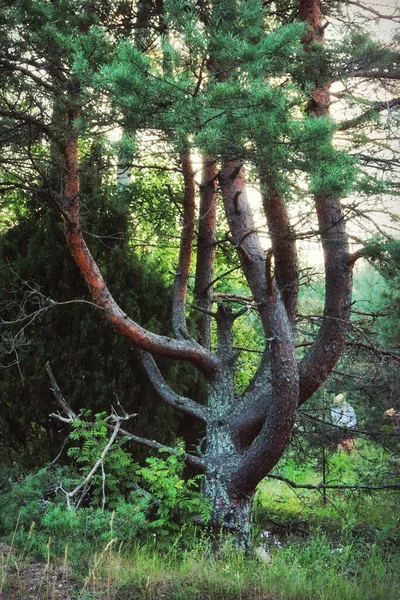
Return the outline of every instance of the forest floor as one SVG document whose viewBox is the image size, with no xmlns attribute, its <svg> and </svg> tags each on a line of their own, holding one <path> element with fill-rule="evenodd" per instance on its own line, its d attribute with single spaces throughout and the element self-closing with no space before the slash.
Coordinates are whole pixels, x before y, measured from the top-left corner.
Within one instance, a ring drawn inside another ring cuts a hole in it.
<svg viewBox="0 0 400 600">
<path fill-rule="evenodd" d="M 0 600 L 69 600 L 72 594 L 77 591 L 77 587 L 70 573 L 63 568 L 58 567 L 42 562 L 33 561 L 28 558 L 16 558 L 13 554 L 10 546 L 0 543 Z"/>
</svg>

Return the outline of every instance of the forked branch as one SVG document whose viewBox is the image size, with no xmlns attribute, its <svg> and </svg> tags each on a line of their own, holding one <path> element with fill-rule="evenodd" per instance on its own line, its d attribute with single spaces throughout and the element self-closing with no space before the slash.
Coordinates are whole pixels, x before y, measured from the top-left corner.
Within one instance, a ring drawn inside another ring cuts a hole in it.
<svg viewBox="0 0 400 600">
<path fill-rule="evenodd" d="M 80 226 L 79 213 L 80 208 L 79 195 L 78 145 L 76 136 L 71 132 L 71 137 L 64 149 L 64 183 L 63 210 L 68 215 L 68 219 L 64 219 L 66 240 L 72 255 L 86 282 L 95 304 L 103 309 L 105 317 L 115 330 L 136 347 L 161 356 L 189 361 L 201 371 L 209 376 L 215 373 L 218 368 L 218 362 L 210 352 L 189 340 L 176 340 L 166 336 L 158 335 L 146 330 L 129 318 L 116 302 L 109 290 L 91 253 L 84 240 Z M 78 114 L 71 116 L 71 129 Z"/>
</svg>

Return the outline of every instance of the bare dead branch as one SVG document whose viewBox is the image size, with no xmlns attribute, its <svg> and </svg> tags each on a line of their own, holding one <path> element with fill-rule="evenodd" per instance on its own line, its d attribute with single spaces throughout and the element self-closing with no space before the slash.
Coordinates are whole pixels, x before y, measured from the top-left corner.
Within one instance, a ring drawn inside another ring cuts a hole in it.
<svg viewBox="0 0 400 600">
<path fill-rule="evenodd" d="M 106 427 L 114 433 L 117 428 L 117 434 L 128 438 L 141 445 L 158 450 L 162 449 L 173 455 L 179 452 L 176 448 L 169 447 L 149 439 L 137 436 L 121 428 L 121 422 L 128 420 L 136 415 L 131 415 L 125 414 L 122 418 L 113 411 L 112 415 L 108 419 L 108 421 L 113 420 L 115 424 L 108 422 Z M 52 386 L 53 393 L 60 407 L 68 416 L 67 418 L 59 414 L 52 413 L 50 416 L 70 425 L 79 418 L 70 407 L 63 396 L 50 367 L 49 363 L 46 363 L 46 372 L 48 373 Z M 203 472 L 205 471 L 205 466 L 202 460 L 194 456 L 184 452 L 183 457 L 185 461 Z M 99 462 L 97 468 L 101 467 Z M 79 489 L 83 488 L 81 484 Z M 66 494 L 65 490 L 62 491 Z"/>
<path fill-rule="evenodd" d="M 167 452 L 172 455 L 180 454 L 180 451 L 175 448 L 170 447 L 162 444 L 153 440 L 137 436 L 125 430 L 120 429 L 120 434 L 128 438 L 134 442 L 144 446 L 158 450 L 162 450 Z M 203 461 L 199 458 L 193 455 L 186 453 L 181 454 L 186 462 L 191 465 L 203 472 L 205 471 L 205 465 Z M 108 425 L 109 428 L 112 429 L 114 425 Z"/>
<path fill-rule="evenodd" d="M 390 20 L 396 22 L 400 22 L 400 17 L 398 9 L 394 9 L 393 13 L 389 14 L 387 13 L 383 13 L 377 10 L 370 5 L 365 4 L 354 0 L 342 0 L 344 4 L 358 7 L 359 8 L 374 15 L 380 19 Z"/>
<path fill-rule="evenodd" d="M 360 115 L 351 119 L 349 119 L 338 124 L 337 131 L 346 131 L 357 127 L 364 124 L 372 117 L 377 114 L 386 110 L 397 110 L 400 106 L 400 98 L 396 97 L 386 102 L 379 102 L 374 104 L 367 110 Z"/>
<path fill-rule="evenodd" d="M 304 489 L 320 491 L 325 489 L 350 490 L 367 490 L 371 491 L 388 490 L 395 490 L 400 489 L 400 484 L 383 484 L 379 485 L 369 484 L 322 484 L 324 483 L 316 484 L 300 484 L 280 474 L 268 474 L 267 478 L 281 481 L 295 489 Z"/>
<path fill-rule="evenodd" d="M 345 74 L 342 74 L 342 76 L 346 75 L 346 77 L 351 78 L 375 79 L 390 80 L 400 80 L 400 70 L 395 70 L 391 71 L 369 70 L 360 69 L 360 70 L 351 71 Z"/>
<path fill-rule="evenodd" d="M 100 466 L 102 466 L 105 458 L 107 454 L 115 440 L 119 432 L 121 421 L 118 419 L 114 428 L 114 430 L 111 436 L 103 450 L 100 456 L 90 471 L 87 475 L 72 491 L 68 492 L 63 490 L 66 497 L 67 505 L 68 509 L 72 508 L 71 507 L 71 499 L 83 488 L 90 482 Z"/>
<path fill-rule="evenodd" d="M 73 423 L 78 417 L 76 413 L 72 410 L 64 398 L 56 380 L 52 370 L 49 362 L 46 362 L 45 369 L 49 377 L 52 387 L 51 389 L 55 397 L 55 398 L 61 409 L 63 411 L 67 414 L 68 418 L 67 422 Z"/>
</svg>

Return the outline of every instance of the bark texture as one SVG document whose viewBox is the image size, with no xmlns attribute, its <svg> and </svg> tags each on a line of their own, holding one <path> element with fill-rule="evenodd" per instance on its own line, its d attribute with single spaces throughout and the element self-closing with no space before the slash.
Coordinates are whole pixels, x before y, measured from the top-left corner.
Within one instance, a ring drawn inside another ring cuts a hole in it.
<svg viewBox="0 0 400 600">
<path fill-rule="evenodd" d="M 273 251 L 275 267 L 275 277 L 279 289 L 291 324 L 295 323 L 297 311 L 297 302 L 299 287 L 299 270 L 295 236 L 290 222 L 288 213 L 284 202 L 270 178 L 261 176 L 263 206 L 267 221 Z"/>
<path fill-rule="evenodd" d="M 187 329 L 185 313 L 187 291 L 191 262 L 192 248 L 193 244 L 195 220 L 195 178 L 190 154 L 187 150 L 182 157 L 182 168 L 184 183 L 183 212 L 183 220 L 181 232 L 179 259 L 175 280 L 172 308 L 172 325 L 175 336 L 179 339 L 186 339 L 189 337 Z"/>
<path fill-rule="evenodd" d="M 217 204 L 218 170 L 216 161 L 203 156 L 202 177 L 200 188 L 200 203 L 198 227 L 196 271 L 194 294 L 196 304 L 200 309 L 198 319 L 199 343 L 207 349 L 211 348 L 211 317 L 210 312 L 212 308 L 214 268 L 216 249 L 216 210 Z"/>
</svg>

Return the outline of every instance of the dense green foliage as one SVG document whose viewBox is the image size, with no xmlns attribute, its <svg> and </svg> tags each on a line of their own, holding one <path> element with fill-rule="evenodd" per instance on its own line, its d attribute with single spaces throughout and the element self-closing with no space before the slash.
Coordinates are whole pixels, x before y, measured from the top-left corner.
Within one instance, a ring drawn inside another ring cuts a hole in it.
<svg viewBox="0 0 400 600">
<path fill-rule="evenodd" d="M 115 441 L 106 455 L 101 471 L 96 473 L 72 501 L 71 508 L 67 507 L 66 494 L 82 482 L 93 466 L 107 443 L 107 428 L 104 414 L 97 414 L 93 423 L 84 419 L 91 416 L 88 410 L 75 424 L 69 437 L 71 444 L 67 454 L 74 460 L 69 467 L 48 467 L 40 470 L 17 483 L 7 482 L 0 499 L 0 533 L 13 538 L 14 543 L 35 555 L 43 558 L 48 550 L 48 539 L 53 539 L 52 552 L 57 556 L 62 555 L 66 544 L 70 546 L 71 553 L 78 559 L 113 540 L 113 544 L 124 544 L 127 549 L 153 535 L 157 535 L 168 544 L 173 543 L 176 534 L 183 544 L 190 545 L 194 542 L 196 526 L 193 517 L 205 522 L 209 515 L 209 504 L 200 496 L 198 478 L 184 481 L 183 473 L 182 449 L 176 448 L 176 455 L 148 457 L 143 467 L 134 463 L 131 454 L 122 447 L 126 439 Z M 125 477 L 118 477 L 122 471 Z"/>
<path fill-rule="evenodd" d="M 89 304 L 89 297 L 81 278 L 63 242 L 62 226 L 56 211 L 28 211 L 24 209 L 18 220 L 0 238 L 0 265 L 2 285 L 0 296 L 2 319 L 10 324 L 2 337 L 1 350 L 3 367 L 0 381 L 2 437 L 0 448 L 2 459 L 9 464 L 17 462 L 22 469 L 41 465 L 56 454 L 65 434 L 48 416 L 55 404 L 43 366 L 49 359 L 66 398 L 74 409 L 106 410 L 117 401 L 129 412 L 141 413 L 137 423 L 138 431 L 154 436 L 162 423 L 165 443 L 173 441 L 175 424 L 158 402 L 145 377 L 137 367 L 129 346 L 105 326 L 101 313 Z M 101 191 L 93 175 L 97 162 L 88 171 L 85 200 L 84 226 L 92 239 L 92 249 L 108 282 L 122 306 L 144 324 L 161 333 L 169 333 L 168 318 L 169 291 L 163 277 L 168 264 L 161 255 L 152 257 L 142 249 L 132 251 L 132 237 L 146 235 L 137 232 L 129 209 L 146 188 L 147 198 L 156 197 L 161 201 L 166 187 L 162 180 L 149 179 L 144 182 L 139 178 L 129 189 L 129 203 L 126 199 L 127 192 L 110 185 Z M 169 223 L 167 215 L 162 222 L 157 205 L 152 210 L 152 214 L 159 214 L 159 222 Z M 170 434 L 163 428 L 167 418 L 170 424 Z M 180 385 L 184 388 L 185 382 L 180 377 Z M 151 235 L 151 224 L 146 232 Z"/>
</svg>

